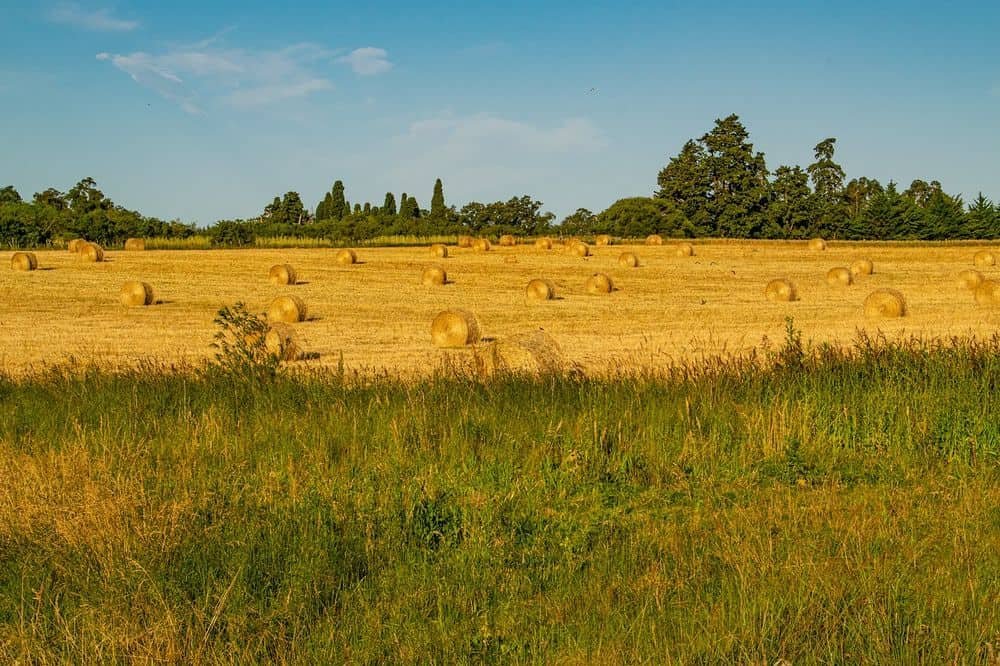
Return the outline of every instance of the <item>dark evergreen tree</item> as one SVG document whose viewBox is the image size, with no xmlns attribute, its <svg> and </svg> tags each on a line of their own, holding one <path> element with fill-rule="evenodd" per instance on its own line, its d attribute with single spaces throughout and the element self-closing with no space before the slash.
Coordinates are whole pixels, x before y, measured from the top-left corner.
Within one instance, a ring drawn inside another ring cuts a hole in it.
<svg viewBox="0 0 1000 666">
<path fill-rule="evenodd" d="M 816 217 L 815 202 L 809 187 L 809 177 L 801 167 L 780 166 L 775 172 L 775 178 L 771 186 L 771 194 L 766 215 L 767 221 L 763 234 L 767 238 L 799 239 L 815 234 Z"/>
<path fill-rule="evenodd" d="M 980 192 L 976 199 L 969 204 L 965 222 L 965 234 L 966 238 L 985 239 L 991 239 L 1000 237 L 1000 228 L 998 228 L 997 210 L 993 203 Z"/>
<path fill-rule="evenodd" d="M 345 190 L 342 180 L 336 180 L 331 191 L 331 203 L 328 210 L 328 219 L 339 220 L 343 219 L 349 211 L 345 196 Z"/>
<path fill-rule="evenodd" d="M 708 214 L 707 207 L 709 193 L 711 186 L 705 168 L 704 159 L 705 155 L 702 146 L 693 140 L 689 140 L 683 147 L 680 153 L 674 158 L 659 172 L 657 197 L 670 201 L 681 210 L 693 225 L 697 235 L 701 236 L 710 235 L 714 229 Z"/>
<path fill-rule="evenodd" d="M 430 213 L 430 217 L 435 220 L 439 220 L 445 217 L 445 201 L 443 191 L 443 185 L 441 180 L 439 177 L 435 182 L 431 204 Z"/>
<path fill-rule="evenodd" d="M 900 194 L 895 183 L 891 182 L 886 188 L 872 197 L 862 217 L 859 230 L 861 238 L 873 240 L 904 239 L 915 239 L 919 237 L 922 225 L 922 215 L 920 209 L 914 205 L 912 201 Z"/>
<path fill-rule="evenodd" d="M 393 193 L 387 191 L 382 209 L 382 213 L 387 216 L 395 216 L 397 213 L 396 201 Z"/>
<path fill-rule="evenodd" d="M 11 184 L 0 189 L 0 205 L 4 204 L 21 203 L 22 199 L 20 194 Z"/>
</svg>

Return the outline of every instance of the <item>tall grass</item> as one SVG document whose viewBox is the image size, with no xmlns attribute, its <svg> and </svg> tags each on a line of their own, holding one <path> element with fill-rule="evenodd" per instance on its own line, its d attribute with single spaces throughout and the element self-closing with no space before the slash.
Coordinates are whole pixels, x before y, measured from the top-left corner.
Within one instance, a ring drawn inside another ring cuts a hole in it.
<svg viewBox="0 0 1000 666">
<path fill-rule="evenodd" d="M 928 663 L 997 663 L 1000 658 L 1000 420 L 992 397 L 1000 381 L 1000 341 L 891 345 L 864 339 L 852 350 L 803 350 L 793 332 L 766 364 L 749 360 L 602 379 L 441 376 L 410 384 L 385 377 L 351 379 L 342 373 L 300 372 L 259 379 L 220 371 L 53 372 L 24 379 L 0 378 L 0 611 L 0 661 L 89 663 L 108 661 L 363 663 Z"/>
<path fill-rule="evenodd" d="M 271 249 L 358 247 L 418 246 L 434 243 L 456 243 L 456 237 L 452 235 L 422 237 L 416 236 L 382 236 L 354 243 L 347 241 L 334 241 L 326 238 L 282 237 L 257 237 L 252 248 Z M 146 247 L 150 250 L 205 250 L 214 248 L 209 236 L 197 235 L 182 239 L 149 238 Z"/>
</svg>

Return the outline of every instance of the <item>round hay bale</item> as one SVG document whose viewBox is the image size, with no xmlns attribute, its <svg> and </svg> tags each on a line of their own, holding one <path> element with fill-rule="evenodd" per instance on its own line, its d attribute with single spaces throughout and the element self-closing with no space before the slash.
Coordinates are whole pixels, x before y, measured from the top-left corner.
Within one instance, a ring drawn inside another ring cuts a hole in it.
<svg viewBox="0 0 1000 666">
<path fill-rule="evenodd" d="M 430 247 L 430 254 L 437 258 L 448 258 L 448 249 L 446 245 L 437 243 L 439 244 L 432 244 Z"/>
<path fill-rule="evenodd" d="M 974 293 L 975 300 L 979 305 L 988 306 L 1000 305 L 1000 282 L 993 280 L 984 280 L 980 285 L 975 288 Z"/>
<path fill-rule="evenodd" d="M 297 282 L 297 276 L 293 267 L 288 264 L 279 264 L 271 267 L 269 271 L 268 277 L 271 282 L 276 285 L 295 285 Z"/>
<path fill-rule="evenodd" d="M 67 245 L 67 250 L 72 254 L 78 253 L 82 246 L 88 242 L 84 239 L 80 238 L 76 238 L 69 241 Z"/>
<path fill-rule="evenodd" d="M 851 271 L 844 267 L 836 267 L 830 269 L 826 275 L 826 280 L 829 285 L 834 286 L 848 286 L 853 283 L 853 279 Z"/>
<path fill-rule="evenodd" d="M 277 322 L 271 324 L 264 338 L 264 345 L 267 352 L 279 360 L 284 361 L 291 361 L 299 359 L 302 355 L 302 351 L 298 343 L 294 329 L 286 323 Z"/>
<path fill-rule="evenodd" d="M 590 252 L 589 246 L 585 243 L 581 241 L 575 241 L 566 246 L 566 253 L 580 257 L 585 257 L 589 256 Z"/>
<path fill-rule="evenodd" d="M 336 256 L 337 263 L 343 265 L 354 265 L 357 261 L 357 256 L 354 250 L 350 249 L 341 249 Z"/>
<path fill-rule="evenodd" d="M 304 321 L 307 315 L 307 307 L 303 300 L 297 296 L 282 296 L 273 300 L 268 307 L 266 314 L 268 321 L 272 323 L 277 322 L 293 323 Z"/>
<path fill-rule="evenodd" d="M 972 290 L 980 286 L 985 280 L 985 278 L 983 274 L 977 270 L 971 269 L 962 270 L 958 275 L 958 286 Z"/>
<path fill-rule="evenodd" d="M 485 238 L 479 238 L 474 241 L 473 246 L 473 250 L 477 252 L 484 252 L 491 251 L 492 246 L 489 240 Z"/>
<path fill-rule="evenodd" d="M 645 244 L 648 246 L 659 246 L 663 245 L 663 239 L 660 235 L 656 234 L 650 234 L 645 240 Z"/>
<path fill-rule="evenodd" d="M 439 286 L 447 284 L 447 276 L 446 271 L 441 267 L 435 266 L 433 267 L 429 267 L 424 270 L 422 276 L 422 284 L 425 286 Z"/>
<path fill-rule="evenodd" d="M 95 243 L 87 242 L 80 246 L 77 255 L 82 261 L 94 263 L 104 261 L 104 252 L 103 248 Z"/>
<path fill-rule="evenodd" d="M 464 235 L 459 235 L 457 241 L 457 246 L 461 248 L 472 248 L 475 240 L 472 236 Z"/>
<path fill-rule="evenodd" d="M 996 262 L 995 254 L 988 250 L 980 250 L 974 254 L 974 264 L 978 267 L 990 267 L 995 266 Z"/>
<path fill-rule="evenodd" d="M 145 239 L 141 238 L 130 238 L 125 241 L 124 248 L 125 251 L 146 251 L 146 243 Z"/>
<path fill-rule="evenodd" d="M 613 244 L 613 240 L 611 236 L 606 234 L 596 235 L 595 242 L 595 246 L 608 246 Z"/>
<path fill-rule="evenodd" d="M 502 235 L 499 241 L 499 245 L 505 247 L 511 247 L 516 246 L 517 242 L 516 238 L 512 235 Z"/>
<path fill-rule="evenodd" d="M 690 243 L 686 242 L 682 242 L 675 246 L 674 251 L 675 256 L 680 257 L 690 257 L 695 255 L 694 246 Z"/>
<path fill-rule="evenodd" d="M 555 298 L 555 287 L 551 281 L 544 279 L 533 279 L 527 284 L 526 291 L 526 296 L 528 300 L 535 301 L 551 300 Z"/>
<path fill-rule="evenodd" d="M 809 250 L 814 251 L 825 251 L 827 248 L 827 244 L 825 240 L 821 238 L 813 238 L 808 242 L 808 246 Z"/>
<path fill-rule="evenodd" d="M 632 252 L 623 252 L 618 259 L 619 266 L 630 268 L 635 268 L 639 266 L 639 260 L 636 254 Z"/>
<path fill-rule="evenodd" d="M 438 348 L 458 348 L 477 342 L 480 338 L 480 329 L 475 315 L 468 311 L 460 309 L 441 311 L 432 321 L 431 332 L 432 343 Z"/>
<path fill-rule="evenodd" d="M 477 368 L 482 375 L 490 376 L 505 372 L 519 374 L 544 375 L 561 374 L 569 368 L 560 347 L 551 336 L 541 330 L 519 334 L 489 343 L 475 359 Z"/>
<path fill-rule="evenodd" d="M 614 286 L 612 280 L 607 274 L 601 273 L 596 273 L 586 280 L 585 286 L 587 293 L 594 295 L 609 294 L 614 290 Z"/>
<path fill-rule="evenodd" d="M 129 281 L 122 285 L 120 292 L 120 300 L 123 305 L 127 307 L 146 306 L 154 304 L 154 293 L 152 287 L 147 283 L 139 281 Z"/>
<path fill-rule="evenodd" d="M 898 291 L 891 289 L 879 289 L 868 295 L 864 302 L 864 312 L 865 316 L 875 318 L 892 318 L 905 316 L 906 312 L 906 304 L 903 295 Z"/>
<path fill-rule="evenodd" d="M 38 265 L 37 258 L 34 253 L 26 252 L 15 252 L 11 259 L 11 269 L 17 271 L 33 271 L 37 269 Z"/>
<path fill-rule="evenodd" d="M 547 250 L 551 250 L 553 246 L 551 238 L 544 237 L 542 238 L 536 239 L 534 245 L 536 249 Z"/>
<path fill-rule="evenodd" d="M 874 266 L 872 261 L 867 259 L 860 259 L 855 261 L 851 264 L 850 271 L 855 277 L 872 275 L 874 271 Z"/>
<path fill-rule="evenodd" d="M 789 302 L 797 300 L 797 292 L 795 286 L 790 280 L 781 278 L 772 280 L 767 285 L 765 289 L 765 295 L 767 299 L 773 302 Z"/>
</svg>

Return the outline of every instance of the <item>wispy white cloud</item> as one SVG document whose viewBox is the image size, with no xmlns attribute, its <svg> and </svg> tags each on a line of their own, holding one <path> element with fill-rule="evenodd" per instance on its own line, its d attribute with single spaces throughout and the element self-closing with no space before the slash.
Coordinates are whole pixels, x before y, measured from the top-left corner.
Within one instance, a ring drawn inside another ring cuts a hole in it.
<svg viewBox="0 0 1000 666">
<path fill-rule="evenodd" d="M 305 97 L 316 92 L 333 89 L 333 83 L 321 73 L 323 63 L 330 63 L 336 54 L 317 45 L 305 43 L 274 50 L 250 50 L 219 45 L 217 37 L 194 44 L 175 46 L 159 53 L 135 52 L 128 54 L 98 53 L 96 59 L 109 62 L 137 82 L 192 113 L 196 113 L 215 103 L 243 108 L 267 105 Z"/>
<path fill-rule="evenodd" d="M 47 18 L 53 22 L 93 31 L 122 32 L 132 31 L 139 27 L 140 23 L 135 20 L 124 19 L 114 16 L 109 9 L 85 9 L 76 3 L 65 2 L 56 5 L 48 11 Z"/>
<path fill-rule="evenodd" d="M 348 54 L 337 59 L 341 63 L 348 64 L 357 75 L 368 76 L 380 74 L 388 71 L 394 66 L 388 59 L 388 54 L 386 50 L 375 47 L 365 47 L 355 49 Z"/>
</svg>

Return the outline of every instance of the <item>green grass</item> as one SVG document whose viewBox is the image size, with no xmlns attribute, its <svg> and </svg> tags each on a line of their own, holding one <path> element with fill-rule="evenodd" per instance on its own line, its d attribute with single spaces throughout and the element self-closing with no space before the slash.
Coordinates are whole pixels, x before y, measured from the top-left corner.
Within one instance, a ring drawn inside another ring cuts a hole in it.
<svg viewBox="0 0 1000 666">
<path fill-rule="evenodd" d="M 890 345 L 862 339 L 855 349 L 802 353 L 793 337 L 770 361 L 723 362 L 609 379 L 442 376 L 416 383 L 329 373 L 281 373 L 271 380 L 206 371 L 148 368 L 121 375 L 83 369 L 0 382 L 0 662 L 192 661 L 238 663 L 776 663 L 997 663 L 1000 658 L 1000 420 L 993 396 L 1000 381 L 1000 341 Z"/>
</svg>

